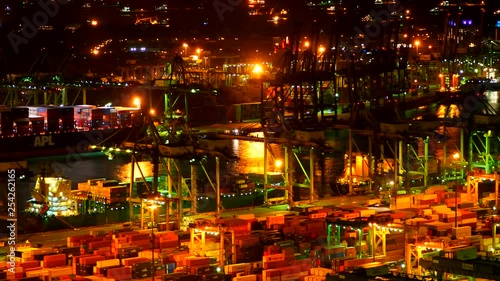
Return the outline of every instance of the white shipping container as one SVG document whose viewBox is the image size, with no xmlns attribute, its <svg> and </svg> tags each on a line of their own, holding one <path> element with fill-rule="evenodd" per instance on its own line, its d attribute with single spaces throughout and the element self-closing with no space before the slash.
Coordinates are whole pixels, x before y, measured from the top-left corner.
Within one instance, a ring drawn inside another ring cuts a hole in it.
<svg viewBox="0 0 500 281">
<path fill-rule="evenodd" d="M 374 215 L 376 214 L 376 210 L 372 209 L 367 209 L 363 210 L 359 210 L 360 216 L 361 217 L 371 217 L 369 216 Z"/>
<path fill-rule="evenodd" d="M 333 273 L 332 269 L 324 268 L 311 268 L 311 274 L 317 276 L 326 276 L 328 274 L 333 274 Z"/>
<path fill-rule="evenodd" d="M 238 276 L 233 278 L 232 280 L 235 281 L 256 281 L 257 279 L 257 275 L 248 275 L 244 276 Z"/>
<path fill-rule="evenodd" d="M 40 270 L 26 271 L 25 273 L 26 277 L 40 277 L 40 279 L 44 280 L 43 276 L 48 276 L 49 272 L 48 269 L 42 269 Z"/>
<path fill-rule="evenodd" d="M 326 278 L 324 276 L 320 276 L 310 275 L 311 276 L 306 276 L 304 277 L 304 281 L 325 281 Z"/>
<path fill-rule="evenodd" d="M 64 276 L 71 275 L 72 273 L 72 267 L 70 266 L 66 266 L 64 267 L 60 267 L 52 268 L 48 269 L 48 276 L 52 278 L 53 277 Z M 49 279 L 50 281 L 50 278 Z"/>
<path fill-rule="evenodd" d="M 226 265 L 224 268 L 225 274 L 235 273 L 240 272 L 250 271 L 251 269 L 251 264 L 249 263 L 238 263 L 240 264 L 236 264 Z"/>
</svg>

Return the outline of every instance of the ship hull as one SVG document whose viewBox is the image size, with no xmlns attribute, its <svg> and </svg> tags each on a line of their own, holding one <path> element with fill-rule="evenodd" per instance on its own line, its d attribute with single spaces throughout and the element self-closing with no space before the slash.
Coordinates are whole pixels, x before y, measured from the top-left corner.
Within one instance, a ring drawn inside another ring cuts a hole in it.
<svg viewBox="0 0 500 281">
<path fill-rule="evenodd" d="M 98 129 L 86 131 L 75 131 L 56 133 L 34 134 L 24 136 L 0 137 L 0 162 L 23 160 L 30 158 L 58 155 L 68 155 L 86 152 L 93 145 L 102 146 L 120 144 L 126 140 L 133 141 L 133 137 L 137 128 L 131 127 L 124 127 L 120 128 Z"/>
</svg>

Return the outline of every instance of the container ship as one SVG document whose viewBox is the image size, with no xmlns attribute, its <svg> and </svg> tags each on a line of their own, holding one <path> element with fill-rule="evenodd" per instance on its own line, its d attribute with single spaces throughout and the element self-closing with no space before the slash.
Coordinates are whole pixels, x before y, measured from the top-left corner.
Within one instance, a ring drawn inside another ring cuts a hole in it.
<svg viewBox="0 0 500 281">
<path fill-rule="evenodd" d="M 46 106 L 0 107 L 0 162 L 11 161 L 29 158 L 61 154 L 69 154 L 83 152 L 93 145 L 98 145 L 120 143 L 126 140 L 132 141 L 133 132 L 142 121 L 142 114 L 139 108 L 113 107 L 98 107 L 94 105 L 56 106 Z"/>
<path fill-rule="evenodd" d="M 21 232 L 27 233 L 76 228 L 127 222 L 136 220 L 140 214 L 138 209 L 134 209 L 134 218 L 130 218 L 129 191 L 130 183 L 119 182 L 115 180 L 108 180 L 104 178 L 90 179 L 85 182 L 79 182 L 76 190 L 71 189 L 71 180 L 61 177 L 47 176 L 38 178 L 27 203 L 24 212 L 20 213 L 18 219 L 30 222 L 22 227 Z M 263 190 L 256 188 L 255 184 L 236 179 L 231 181 L 231 187 L 221 189 L 221 202 L 224 209 L 229 210 L 247 209 L 262 205 L 264 200 Z M 204 193 L 200 191 L 197 200 L 197 213 L 215 212 L 217 207 L 217 200 L 214 193 Z M 145 181 L 137 181 L 133 183 L 132 198 L 147 198 L 148 194 Z M 268 193 L 268 198 L 278 199 L 283 198 L 283 190 L 270 189 Z M 182 207 L 187 213 L 191 212 L 191 201 L 183 201 Z M 159 192 L 164 194 L 166 189 Z M 148 181 L 149 186 L 153 183 Z M 171 196 L 176 197 L 175 193 Z"/>
</svg>

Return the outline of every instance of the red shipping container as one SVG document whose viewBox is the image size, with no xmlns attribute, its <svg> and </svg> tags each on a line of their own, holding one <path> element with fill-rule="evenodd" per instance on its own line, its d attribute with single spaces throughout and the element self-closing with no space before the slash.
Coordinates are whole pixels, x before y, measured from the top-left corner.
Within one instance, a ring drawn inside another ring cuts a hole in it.
<svg viewBox="0 0 500 281">
<path fill-rule="evenodd" d="M 132 242 L 136 241 L 145 240 L 149 240 L 150 238 L 150 234 L 148 233 L 141 233 L 143 234 L 139 234 L 129 235 L 128 237 L 128 241 Z"/>
<path fill-rule="evenodd" d="M 66 260 L 56 260 L 54 261 L 48 261 L 43 263 L 44 267 L 47 268 L 51 268 L 55 267 L 66 266 Z"/>
<path fill-rule="evenodd" d="M 270 262 L 264 262 L 263 264 L 263 268 L 266 269 L 274 269 L 283 267 L 287 266 L 287 262 L 285 261 L 274 261 Z"/>
<path fill-rule="evenodd" d="M 138 240 L 130 243 L 132 247 L 133 246 L 139 246 L 145 249 L 151 248 L 151 242 L 148 238 L 147 240 Z"/>
<path fill-rule="evenodd" d="M 279 246 L 273 245 L 267 245 L 269 246 L 265 246 L 264 251 L 264 255 L 268 255 L 279 254 L 281 250 Z"/>
<path fill-rule="evenodd" d="M 27 262 L 21 262 L 20 267 L 21 267 L 26 270 L 27 269 L 33 268 L 35 267 L 39 267 L 39 261 L 31 261 Z"/>
<path fill-rule="evenodd" d="M 140 234 L 140 232 L 134 231 L 129 231 L 127 232 L 122 232 L 118 234 L 119 239 L 120 238 L 123 237 L 127 237 L 131 235 Z"/>
<path fill-rule="evenodd" d="M 132 279 L 132 272 L 131 267 L 119 267 L 121 268 L 116 268 L 108 269 L 106 277 L 111 279 L 120 280 L 125 280 Z"/>
<path fill-rule="evenodd" d="M 96 255 L 104 255 L 102 256 L 106 255 L 109 251 L 106 249 L 96 249 L 98 250 L 94 250 L 93 254 Z"/>
<path fill-rule="evenodd" d="M 89 245 L 89 249 L 96 249 L 106 247 L 111 247 L 111 242 L 109 241 L 100 241 L 98 242 L 90 242 Z"/>
<path fill-rule="evenodd" d="M 44 256 L 44 260 L 43 258 L 44 263 L 48 262 L 59 261 L 66 261 L 66 254 L 57 254 L 53 255 L 48 255 Z"/>
<path fill-rule="evenodd" d="M 80 264 L 80 261 L 82 258 L 94 256 L 97 256 L 93 254 L 88 254 L 86 255 L 74 256 L 72 262 L 73 265 Z"/>
<path fill-rule="evenodd" d="M 80 264 L 85 265 L 95 265 L 97 261 L 100 261 L 105 259 L 104 256 L 96 255 L 95 256 L 85 257 L 80 259 Z"/>
<path fill-rule="evenodd" d="M 79 243 L 82 240 L 86 240 L 92 238 L 92 236 L 90 235 L 80 235 L 78 236 L 74 236 L 68 237 L 69 242 L 75 242 Z"/>
<path fill-rule="evenodd" d="M 170 248 L 174 248 L 178 246 L 179 244 L 178 240 L 171 240 L 169 241 L 160 241 L 158 245 L 160 249 Z"/>
<path fill-rule="evenodd" d="M 159 242 L 170 241 L 179 241 L 178 237 L 164 236 L 155 236 L 155 241 L 161 241 Z"/>
<path fill-rule="evenodd" d="M 26 268 L 24 268 L 24 270 L 25 272 L 38 270 L 42 270 L 44 268 L 39 266 L 38 267 Z"/>
<path fill-rule="evenodd" d="M 171 231 L 166 231 L 162 232 L 157 232 L 155 233 L 155 237 L 165 238 L 169 238 L 178 240 L 178 236 L 175 232 Z"/>
<path fill-rule="evenodd" d="M 186 258 L 185 260 L 186 264 L 184 264 L 188 267 L 201 266 L 207 265 L 210 265 L 210 258 L 206 257 L 194 257 L 192 258 Z"/>
<path fill-rule="evenodd" d="M 287 266 L 280 269 L 281 275 L 285 275 L 290 274 L 299 273 L 301 269 L 300 267 Z"/>
</svg>

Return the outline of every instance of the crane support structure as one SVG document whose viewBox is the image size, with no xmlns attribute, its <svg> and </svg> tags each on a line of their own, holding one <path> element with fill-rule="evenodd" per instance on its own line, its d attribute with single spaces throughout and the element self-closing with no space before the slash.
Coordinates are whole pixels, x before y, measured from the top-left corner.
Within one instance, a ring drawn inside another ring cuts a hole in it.
<svg viewBox="0 0 500 281">
<path fill-rule="evenodd" d="M 220 226 L 207 226 L 199 228 L 190 228 L 191 235 L 189 248 L 191 253 L 202 256 L 216 257 L 220 266 L 223 267 L 226 263 L 226 259 L 231 258 L 231 264 L 236 264 L 236 252 L 235 235 L 234 231 Z M 218 243 L 215 243 L 207 241 L 207 237 L 218 238 Z M 214 244 L 217 247 L 209 247 Z"/>
</svg>

